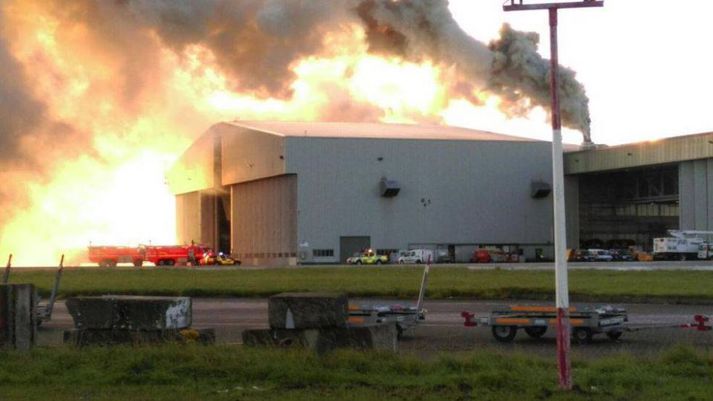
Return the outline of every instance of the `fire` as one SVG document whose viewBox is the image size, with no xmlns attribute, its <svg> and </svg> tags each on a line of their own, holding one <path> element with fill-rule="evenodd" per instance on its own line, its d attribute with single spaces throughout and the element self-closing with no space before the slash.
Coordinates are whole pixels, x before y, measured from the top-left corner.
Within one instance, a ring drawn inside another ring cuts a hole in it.
<svg viewBox="0 0 713 401">
<path fill-rule="evenodd" d="M 29 92 L 45 106 L 45 119 L 56 123 L 28 133 L 22 148 L 25 158 L 44 167 L 40 176 L 22 169 L 0 172 L 0 176 L 23 195 L 6 207 L 10 217 L 0 225 L 0 256 L 13 253 L 17 265 L 53 265 L 62 253 L 75 254 L 74 263 L 82 262 L 81 251 L 90 244 L 136 245 L 140 243 L 175 243 L 175 201 L 164 181 L 164 171 L 212 123 L 234 119 L 379 121 L 386 122 L 438 122 L 507 131 L 507 119 L 498 109 L 498 99 L 483 92 L 471 95 L 483 104 L 475 106 L 461 96 L 451 93 L 449 72 L 429 59 L 417 63 L 394 56 L 377 56 L 368 52 L 364 28 L 358 25 L 324 36 L 322 53 L 304 56 L 289 66 L 294 75 L 288 97 L 267 97 L 255 91 L 240 91 L 221 70 L 211 50 L 196 43 L 181 49 L 167 47 L 157 35 L 142 36 L 141 60 L 132 59 L 124 53 L 134 38 L 117 33 L 111 46 L 93 35 L 93 25 L 71 21 L 72 4 L 64 14 L 40 1 L 9 1 L 2 6 L 9 49 L 28 77 Z M 59 147 L 45 148 L 39 141 L 56 135 L 67 135 Z M 58 123 L 62 132 L 52 131 Z"/>
</svg>

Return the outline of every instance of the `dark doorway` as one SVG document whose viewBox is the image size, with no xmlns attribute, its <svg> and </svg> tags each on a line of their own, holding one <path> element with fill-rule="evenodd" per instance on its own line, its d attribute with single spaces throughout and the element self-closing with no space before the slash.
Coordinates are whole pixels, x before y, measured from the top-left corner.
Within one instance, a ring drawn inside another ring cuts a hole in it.
<svg viewBox="0 0 713 401">
<path fill-rule="evenodd" d="M 355 253 L 361 252 L 362 250 L 370 248 L 370 236 L 340 236 L 340 263 L 346 263 L 346 259 L 351 256 Z"/>
<path fill-rule="evenodd" d="M 227 194 L 220 195 L 217 200 L 217 212 L 216 210 L 218 233 L 218 250 L 224 252 L 232 253 L 230 237 L 230 193 L 225 193 Z"/>
</svg>

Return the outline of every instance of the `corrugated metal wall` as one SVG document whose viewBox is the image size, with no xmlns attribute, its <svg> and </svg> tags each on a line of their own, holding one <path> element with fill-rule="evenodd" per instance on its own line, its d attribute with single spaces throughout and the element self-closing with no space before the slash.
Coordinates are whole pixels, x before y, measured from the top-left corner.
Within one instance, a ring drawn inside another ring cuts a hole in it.
<svg viewBox="0 0 713 401">
<path fill-rule="evenodd" d="M 664 139 L 657 141 L 643 142 L 585 151 L 569 152 L 564 155 L 564 166 L 565 174 L 576 174 L 654 165 L 672 163 L 689 160 L 704 159 L 713 157 L 713 133 L 700 134 L 676 137 Z"/>
<path fill-rule="evenodd" d="M 299 174 L 298 202 L 299 210 L 299 243 L 308 244 L 311 249 L 332 250 L 336 262 L 340 253 L 340 236 L 371 236 L 371 247 L 380 250 L 405 249 L 416 244 L 448 245 L 501 244 L 538 245 L 547 256 L 552 242 L 552 195 L 537 200 L 531 197 L 531 185 L 533 181 L 551 182 L 551 145 L 546 142 L 401 140 L 386 139 L 319 138 L 289 137 L 287 141 L 287 171 Z M 382 177 L 398 181 L 402 190 L 393 198 L 381 197 L 379 186 Z"/>
<path fill-rule="evenodd" d="M 700 160 L 690 161 L 681 163 L 679 168 L 680 220 L 680 229 L 685 230 L 713 230 L 713 159 Z"/>
<path fill-rule="evenodd" d="M 177 239 L 179 244 L 188 244 L 192 241 L 198 244 L 202 244 L 217 249 L 218 245 L 215 207 L 216 197 L 208 191 L 197 191 L 176 196 L 177 232 Z"/>
<path fill-rule="evenodd" d="M 295 264 L 297 259 L 297 176 L 293 174 L 268 178 L 230 186 L 231 194 L 231 238 L 233 251 L 244 264 Z"/>
</svg>

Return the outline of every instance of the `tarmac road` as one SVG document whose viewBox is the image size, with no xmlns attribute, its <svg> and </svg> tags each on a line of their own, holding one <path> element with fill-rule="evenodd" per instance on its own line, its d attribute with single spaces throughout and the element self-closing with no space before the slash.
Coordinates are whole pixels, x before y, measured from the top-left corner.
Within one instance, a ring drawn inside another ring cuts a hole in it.
<svg viewBox="0 0 713 401">
<path fill-rule="evenodd" d="M 454 300 L 432 301 L 425 300 L 425 306 L 428 311 L 426 319 L 413 330 L 407 331 L 400 344 L 400 353 L 421 355 L 427 357 L 441 351 L 466 351 L 476 349 L 485 349 L 499 352 L 537 354 L 553 357 L 556 349 L 554 330 L 550 330 L 540 339 L 531 339 L 520 330 L 512 343 L 504 344 L 496 342 L 492 336 L 489 327 L 464 327 L 460 312 L 466 310 L 473 312 L 478 316 L 486 316 L 495 306 L 509 303 L 500 301 L 476 301 Z M 193 298 L 193 326 L 197 328 L 215 328 L 217 343 L 240 343 L 242 331 L 249 328 L 267 328 L 267 301 L 263 299 L 223 298 Z M 713 347 L 713 331 L 701 332 L 692 329 L 660 328 L 633 332 L 625 332 L 619 340 L 613 342 L 603 335 L 596 336 L 591 344 L 572 346 L 574 356 L 589 358 L 625 352 L 641 355 L 656 355 L 663 349 L 682 344 L 705 348 Z M 691 323 L 695 314 L 713 315 L 713 305 L 620 304 L 629 312 L 630 325 L 669 325 Z M 67 313 L 64 302 L 57 302 L 51 322 L 44 323 L 39 334 L 39 344 L 44 345 L 60 344 L 62 340 L 62 331 L 73 327 L 71 316 Z M 352 300 L 356 303 L 408 304 L 413 301 L 383 300 Z M 540 302 L 518 301 L 517 304 L 544 304 Z"/>
</svg>

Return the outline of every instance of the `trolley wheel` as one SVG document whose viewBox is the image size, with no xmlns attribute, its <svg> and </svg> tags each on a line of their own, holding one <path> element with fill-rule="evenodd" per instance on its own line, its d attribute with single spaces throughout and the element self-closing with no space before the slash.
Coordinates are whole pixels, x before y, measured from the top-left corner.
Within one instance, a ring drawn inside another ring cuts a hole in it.
<svg viewBox="0 0 713 401">
<path fill-rule="evenodd" d="M 577 327 L 572 331 L 572 336 L 575 342 L 579 344 L 586 344 L 591 342 L 593 334 L 590 328 L 584 327 Z"/>
<path fill-rule="evenodd" d="M 525 327 L 524 329 L 527 334 L 528 335 L 533 338 L 539 338 L 543 336 L 546 332 L 547 330 L 547 326 L 533 326 L 531 327 Z"/>
<path fill-rule="evenodd" d="M 606 332 L 607 337 L 612 340 L 616 340 L 620 338 L 622 336 L 623 332 L 624 331 L 617 330 L 614 330 Z"/>
<path fill-rule="evenodd" d="M 361 260 L 357 260 L 356 263 L 356 265 L 361 265 L 362 264 Z"/>
<path fill-rule="evenodd" d="M 134 260 L 133 263 L 134 267 L 142 267 L 143 263 L 143 260 Z"/>
<path fill-rule="evenodd" d="M 382 264 L 381 260 L 377 260 L 376 263 L 377 265 L 381 265 Z"/>
<path fill-rule="evenodd" d="M 504 326 L 496 325 L 492 327 L 492 333 L 496 340 L 500 342 L 511 342 L 514 338 L 517 332 L 517 326 Z"/>
</svg>

